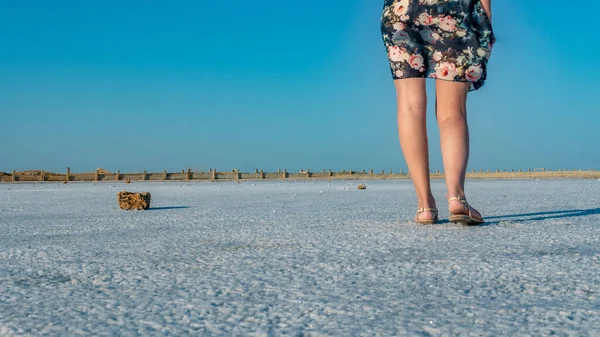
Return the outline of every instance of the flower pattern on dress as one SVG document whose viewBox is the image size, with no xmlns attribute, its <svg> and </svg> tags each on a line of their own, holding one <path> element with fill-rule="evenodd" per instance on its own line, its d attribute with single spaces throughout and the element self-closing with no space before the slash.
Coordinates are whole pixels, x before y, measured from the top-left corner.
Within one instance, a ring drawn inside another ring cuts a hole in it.
<svg viewBox="0 0 600 337">
<path fill-rule="evenodd" d="M 393 78 L 398 79 L 416 77 L 433 78 L 453 81 L 468 82 L 470 91 L 479 89 L 485 83 L 487 72 L 487 63 L 490 57 L 492 48 L 496 41 L 490 21 L 482 5 L 480 0 L 385 0 L 381 23 L 381 28 Z"/>
</svg>

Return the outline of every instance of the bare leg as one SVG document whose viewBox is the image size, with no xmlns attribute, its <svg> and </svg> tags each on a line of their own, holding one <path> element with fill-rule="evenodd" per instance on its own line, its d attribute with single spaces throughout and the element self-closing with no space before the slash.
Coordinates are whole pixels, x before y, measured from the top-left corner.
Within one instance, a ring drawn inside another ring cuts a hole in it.
<svg viewBox="0 0 600 337">
<path fill-rule="evenodd" d="M 399 137 L 403 153 L 414 185 L 416 190 L 419 208 L 436 208 L 435 201 L 430 186 L 428 144 L 426 129 L 426 106 L 427 102 L 426 93 L 425 79 L 421 78 L 411 78 L 394 81 L 396 89 L 398 112 L 398 125 Z M 431 220 L 435 218 L 435 214 L 431 212 L 424 212 L 417 215 L 419 220 Z"/>
<path fill-rule="evenodd" d="M 436 115 L 440 132 L 441 147 L 443 159 L 447 188 L 447 198 L 456 197 L 465 197 L 465 190 L 464 192 L 466 170 L 469 156 L 469 134 L 467 122 L 466 102 L 468 91 L 468 84 L 441 80 L 436 80 Z M 469 214 L 469 209 L 459 201 L 455 200 L 449 203 L 450 213 L 457 214 Z M 471 208 L 472 216 L 478 219 L 482 219 L 480 213 Z"/>
</svg>

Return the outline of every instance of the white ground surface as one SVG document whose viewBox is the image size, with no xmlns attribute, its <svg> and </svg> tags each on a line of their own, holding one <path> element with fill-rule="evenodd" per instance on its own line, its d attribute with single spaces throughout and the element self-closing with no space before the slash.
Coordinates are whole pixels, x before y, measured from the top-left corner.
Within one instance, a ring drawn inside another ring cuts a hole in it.
<svg viewBox="0 0 600 337">
<path fill-rule="evenodd" d="M 485 227 L 463 227 L 448 222 L 428 227 L 411 223 L 416 207 L 410 181 L 366 181 L 367 190 L 357 191 L 358 181 L 159 183 L 0 184 L 0 335 L 164 335 L 351 336 L 432 335 L 514 336 L 521 335 L 600 336 L 600 180 L 486 180 L 467 182 L 468 198 L 488 219 Z M 121 212 L 116 203 L 117 191 L 151 191 L 153 210 Z M 443 219 L 447 219 L 443 180 L 432 183 Z"/>
</svg>

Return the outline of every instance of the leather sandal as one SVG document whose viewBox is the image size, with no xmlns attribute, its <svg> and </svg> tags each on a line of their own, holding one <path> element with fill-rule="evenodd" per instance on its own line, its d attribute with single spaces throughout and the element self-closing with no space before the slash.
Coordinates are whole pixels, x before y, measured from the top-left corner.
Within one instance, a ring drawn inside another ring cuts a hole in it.
<svg viewBox="0 0 600 337">
<path fill-rule="evenodd" d="M 455 223 L 459 223 L 465 225 L 479 225 L 484 223 L 483 217 L 481 220 L 473 217 L 471 211 L 471 207 L 467 202 L 466 198 L 462 197 L 453 197 L 448 199 L 448 203 L 455 200 L 459 201 L 465 205 L 468 209 L 468 215 L 464 214 L 454 214 L 450 213 L 449 221 Z"/>
<path fill-rule="evenodd" d="M 415 217 L 414 221 L 420 224 L 424 224 L 429 225 L 435 224 L 438 220 L 438 210 L 433 208 L 419 208 Z M 424 212 L 430 212 L 435 213 L 435 215 L 434 219 L 427 219 L 421 220 L 418 218 L 419 214 L 423 213 Z"/>
</svg>

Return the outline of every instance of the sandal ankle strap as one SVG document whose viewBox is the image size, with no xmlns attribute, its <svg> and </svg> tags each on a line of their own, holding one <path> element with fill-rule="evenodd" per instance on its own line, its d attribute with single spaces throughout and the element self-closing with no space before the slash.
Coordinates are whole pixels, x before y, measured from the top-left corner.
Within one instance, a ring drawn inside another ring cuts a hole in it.
<svg viewBox="0 0 600 337">
<path fill-rule="evenodd" d="M 461 197 L 455 196 L 457 197 L 452 197 L 448 199 L 448 203 L 455 200 L 459 201 L 463 203 L 466 203 L 467 201 L 465 197 Z"/>
<path fill-rule="evenodd" d="M 417 213 L 429 212 L 433 212 L 438 213 L 438 210 L 434 208 L 419 208 L 417 211 Z"/>
</svg>

